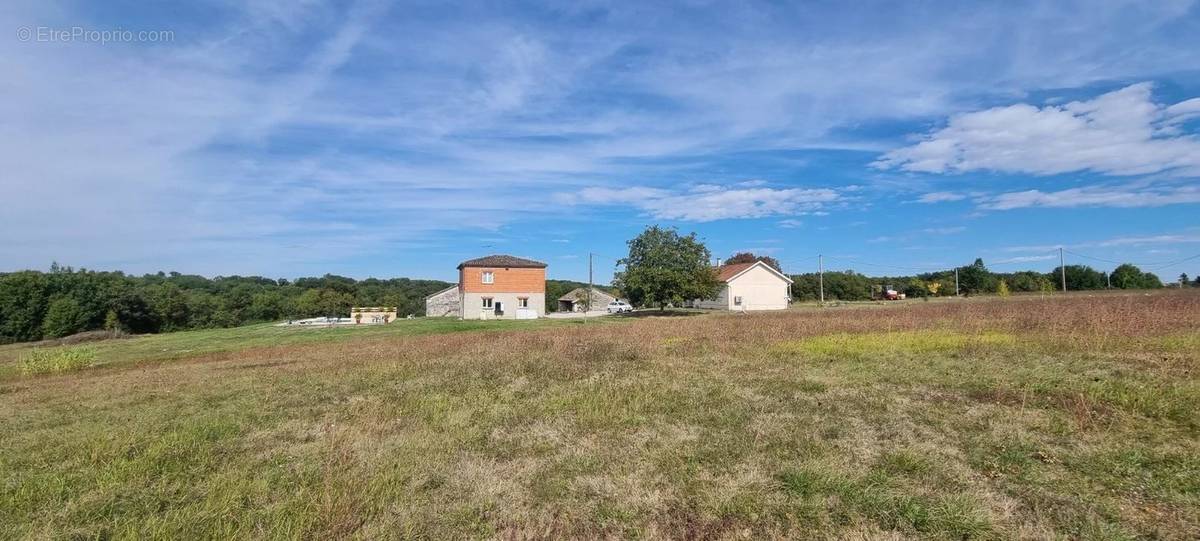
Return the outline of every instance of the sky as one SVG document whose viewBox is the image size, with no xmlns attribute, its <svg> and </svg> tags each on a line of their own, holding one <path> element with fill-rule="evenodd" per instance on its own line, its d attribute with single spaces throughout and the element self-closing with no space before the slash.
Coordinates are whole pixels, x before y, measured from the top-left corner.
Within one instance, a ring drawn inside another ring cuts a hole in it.
<svg viewBox="0 0 1200 541">
<path fill-rule="evenodd" d="M 608 282 L 628 240 L 653 223 L 698 234 L 718 258 L 745 250 L 778 258 L 789 273 L 814 272 L 821 254 L 827 269 L 897 275 L 967 264 L 980 256 L 993 271 L 1052 270 L 1063 247 L 1068 263 L 1110 270 L 1116 261 L 1139 263 L 1168 280 L 1200 274 L 1200 254 L 1200 9 L 1193 1 L 933 2 L 562 2 L 478 3 L 342 1 L 65 2 L 16 0 L 0 8 L 0 271 L 63 265 L 138 273 L 169 271 L 209 275 L 404 277 L 454 280 L 457 262 L 495 252 L 545 260 L 550 278 L 584 280 L 593 255 L 596 282 Z"/>
</svg>

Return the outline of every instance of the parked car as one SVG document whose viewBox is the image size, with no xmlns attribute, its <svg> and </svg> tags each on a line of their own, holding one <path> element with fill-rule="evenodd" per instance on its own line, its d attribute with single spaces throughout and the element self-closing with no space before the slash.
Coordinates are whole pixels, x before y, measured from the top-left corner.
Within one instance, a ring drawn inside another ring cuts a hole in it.
<svg viewBox="0 0 1200 541">
<path fill-rule="evenodd" d="M 618 300 L 611 302 L 607 306 L 607 313 L 615 313 L 630 312 L 633 310 L 632 306 L 627 303 L 623 301 Z"/>
</svg>

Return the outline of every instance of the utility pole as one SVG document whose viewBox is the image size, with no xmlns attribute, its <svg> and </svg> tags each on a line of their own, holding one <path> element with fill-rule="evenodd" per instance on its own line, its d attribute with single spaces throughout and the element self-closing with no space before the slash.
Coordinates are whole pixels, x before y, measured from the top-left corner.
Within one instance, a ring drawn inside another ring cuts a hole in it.
<svg viewBox="0 0 1200 541">
<path fill-rule="evenodd" d="M 959 269 L 957 266 L 955 269 L 955 295 L 956 297 L 960 295 L 959 282 Z"/>
<path fill-rule="evenodd" d="M 1107 272 L 1105 273 L 1107 285 L 1106 289 L 1111 289 L 1111 272 Z"/>
<path fill-rule="evenodd" d="M 1067 286 L 1065 272 L 1065 261 L 1063 253 L 1063 249 L 1060 245 L 1059 251 L 1060 259 L 1060 270 L 1062 290 L 1063 292 L 1067 292 Z"/>
<path fill-rule="evenodd" d="M 823 279 L 823 255 L 818 255 L 819 275 L 819 301 L 822 306 L 824 302 Z"/>
</svg>

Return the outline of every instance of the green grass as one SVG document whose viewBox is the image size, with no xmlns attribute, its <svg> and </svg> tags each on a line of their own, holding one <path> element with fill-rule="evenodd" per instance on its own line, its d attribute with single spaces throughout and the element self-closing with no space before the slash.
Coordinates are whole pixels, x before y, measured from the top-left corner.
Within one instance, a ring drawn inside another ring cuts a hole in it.
<svg viewBox="0 0 1200 541">
<path fill-rule="evenodd" d="M 1148 320 L 1165 308 L 1117 299 L 1042 310 L 1072 320 L 1065 326 L 1008 303 L 922 303 L 909 308 L 855 309 L 853 318 L 828 309 L 751 316 L 713 315 L 588 322 L 397 322 L 397 326 L 327 330 L 256 327 L 97 343 L 97 367 L 47 376 L 13 375 L 0 383 L 0 538 L 647 538 L 1194 539 L 1200 531 L 1200 371 L 1200 350 L 1170 347 L 1197 322 L 1196 304 L 1178 304 L 1158 324 L 1120 330 L 1120 339 L 1086 342 L 1112 326 L 1108 312 Z"/>
<path fill-rule="evenodd" d="M 32 375 L 67 372 L 79 370 L 92 366 L 95 362 L 97 357 L 95 348 L 86 346 L 47 349 L 37 348 L 28 351 L 21 356 L 19 362 L 20 373 L 24 375 Z"/>
<path fill-rule="evenodd" d="M 583 324 L 578 320 L 545 319 L 525 321 L 474 321 L 449 318 L 400 319 L 388 325 L 361 325 L 332 327 L 279 327 L 272 324 L 261 324 L 230 328 L 199 330 L 136 336 L 131 338 L 102 341 L 87 346 L 93 355 L 89 366 L 112 367 L 151 361 L 167 361 L 214 353 L 238 351 L 253 348 L 342 342 L 347 340 L 380 339 L 473 331 L 501 331 Z M 22 344 L 0 346 L 0 380 L 21 375 L 20 359 L 34 349 L 52 352 L 70 349 L 61 347 L 44 348 Z M 594 319 L 590 324 L 612 324 L 614 320 L 607 318 Z"/>
<path fill-rule="evenodd" d="M 994 332 L 978 334 L 967 334 L 951 331 L 908 331 L 865 334 L 849 334 L 843 333 L 816 337 L 803 340 L 781 342 L 773 345 L 773 351 L 782 355 L 797 355 L 827 359 L 862 359 L 885 355 L 924 355 L 962 353 L 972 349 L 986 348 L 992 350 L 1011 347 L 1016 343 L 1016 337 L 1010 334 Z"/>
</svg>

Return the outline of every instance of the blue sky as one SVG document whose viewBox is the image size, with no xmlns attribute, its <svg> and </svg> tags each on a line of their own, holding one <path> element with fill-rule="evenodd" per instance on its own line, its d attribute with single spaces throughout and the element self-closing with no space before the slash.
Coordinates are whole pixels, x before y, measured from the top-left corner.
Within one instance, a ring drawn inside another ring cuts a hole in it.
<svg viewBox="0 0 1200 541">
<path fill-rule="evenodd" d="M 1200 260 L 1160 267 L 1200 252 L 1200 5 L 1192 1 L 964 2 L 794 3 L 474 3 L 470 4 L 294 1 L 162 3 L 16 1 L 0 6 L 0 185 L 0 270 L 48 267 L 51 261 L 88 268 L 293 277 L 331 272 L 351 276 L 453 278 L 456 262 L 491 252 L 545 259 L 554 278 L 586 279 L 587 253 L 596 252 L 597 281 L 607 281 L 629 238 L 651 223 L 697 232 L 718 257 L 745 249 L 775 256 L 793 273 L 813 270 L 821 253 L 830 268 L 888 275 L 965 264 L 980 256 L 995 270 L 1051 269 L 1061 244 L 1072 262 L 1112 268 L 1104 259 L 1148 263 L 1164 278 L 1200 274 Z M 43 40 L 47 30 L 170 31 L 170 40 Z"/>
</svg>

